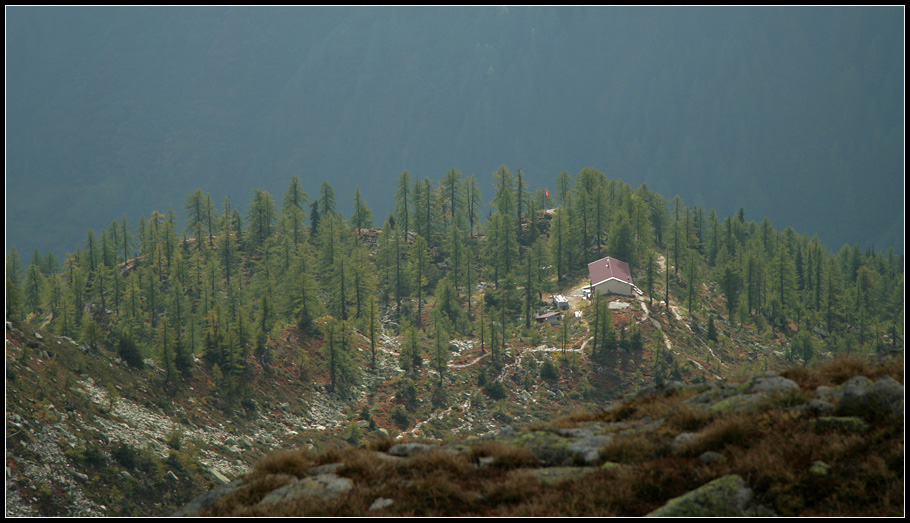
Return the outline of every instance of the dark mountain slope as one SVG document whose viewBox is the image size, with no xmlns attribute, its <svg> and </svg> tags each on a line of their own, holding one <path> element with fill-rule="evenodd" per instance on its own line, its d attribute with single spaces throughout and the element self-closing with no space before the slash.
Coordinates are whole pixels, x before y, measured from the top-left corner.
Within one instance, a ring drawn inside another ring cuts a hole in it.
<svg viewBox="0 0 910 523">
<path fill-rule="evenodd" d="M 159 8 L 124 9 L 12 8 L 7 26 L 7 175 L 8 241 L 27 254 L 35 247 L 56 252 L 80 238 L 86 228 L 102 229 L 110 218 L 162 210 L 196 188 L 241 202 L 251 183 L 276 194 L 290 174 L 300 174 L 312 195 L 326 178 L 375 196 L 376 215 L 386 216 L 393 188 L 385 181 L 405 170 L 435 179 L 451 167 L 484 176 L 503 163 L 523 170 L 534 187 L 552 186 L 557 172 L 591 166 L 617 178 L 729 214 L 742 207 L 805 231 L 816 231 L 832 250 L 846 243 L 902 250 L 903 47 L 899 13 L 896 9 L 728 9 L 478 8 L 253 9 Z M 346 207 L 352 194 L 339 194 Z"/>
</svg>

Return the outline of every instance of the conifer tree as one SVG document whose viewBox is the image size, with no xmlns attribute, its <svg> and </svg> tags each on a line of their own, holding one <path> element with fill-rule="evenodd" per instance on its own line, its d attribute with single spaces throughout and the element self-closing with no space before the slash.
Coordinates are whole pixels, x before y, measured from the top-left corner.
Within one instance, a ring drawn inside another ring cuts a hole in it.
<svg viewBox="0 0 910 523">
<path fill-rule="evenodd" d="M 653 302 L 653 292 L 656 275 L 656 261 L 654 252 L 648 248 L 646 256 L 646 278 L 649 302 L 648 305 L 651 306 Z"/>
<path fill-rule="evenodd" d="M 330 392 L 337 392 L 344 394 L 349 390 L 349 386 L 353 385 L 356 380 L 355 369 L 348 353 L 349 338 L 346 323 L 334 320 L 327 323 L 325 337 L 327 341 L 324 351 L 329 367 L 330 377 Z"/>
<path fill-rule="evenodd" d="M 251 202 L 247 214 L 247 230 L 246 239 L 249 243 L 250 252 L 253 253 L 263 248 L 264 244 L 272 234 L 276 220 L 276 210 L 274 202 L 270 194 L 266 191 L 257 189 Z"/>
<path fill-rule="evenodd" d="M 619 210 L 614 221 L 614 225 L 610 240 L 610 251 L 613 257 L 627 262 L 632 267 L 638 266 L 638 258 L 635 245 L 634 234 L 630 219 L 624 210 Z"/>
<path fill-rule="evenodd" d="M 371 228 L 373 225 L 373 214 L 363 199 L 360 191 L 359 185 L 355 186 L 354 205 L 354 210 L 351 219 L 353 225 L 357 230 L 358 237 L 360 237 L 362 227 L 363 228 Z"/>
<path fill-rule="evenodd" d="M 723 267 L 719 281 L 721 289 L 725 297 L 728 316 L 728 321 L 733 323 L 733 315 L 739 304 L 739 296 L 742 286 L 742 278 L 736 267 L 731 264 L 728 264 Z"/>
<path fill-rule="evenodd" d="M 123 255 L 122 262 L 125 263 L 130 259 L 130 254 L 132 251 L 132 238 L 130 234 L 130 229 L 127 218 L 123 215 L 119 223 L 119 229 L 120 233 L 119 237 L 120 241 L 120 246 Z"/>
<path fill-rule="evenodd" d="M 283 196 L 282 207 L 282 214 L 281 218 L 287 233 L 290 237 L 294 246 L 299 245 L 303 240 L 302 234 L 304 229 L 305 208 L 309 202 L 309 195 L 303 191 L 300 180 L 299 175 L 293 175 Z"/>
<path fill-rule="evenodd" d="M 203 241 L 203 237 L 207 224 L 207 215 L 206 198 L 201 189 L 197 189 L 188 196 L 184 208 L 187 219 L 186 231 L 191 234 L 195 240 L 197 249 L 201 248 Z"/>
<path fill-rule="evenodd" d="M 9 273 L 6 274 L 6 284 L 5 317 L 9 320 L 15 323 L 20 322 L 24 317 L 22 300 L 19 292 L 18 285 Z"/>
<path fill-rule="evenodd" d="M 483 204 L 481 191 L 475 175 L 472 174 L 466 181 L 466 200 L 467 206 L 466 211 L 466 215 L 468 222 L 468 235 L 473 236 L 475 228 L 479 223 L 480 210 Z"/>
<path fill-rule="evenodd" d="M 30 264 L 26 272 L 23 305 L 24 303 L 24 310 L 28 313 L 36 313 L 41 311 L 41 296 L 44 280 L 44 278 L 38 266 L 34 264 Z"/>
<path fill-rule="evenodd" d="M 414 290 L 417 294 L 418 306 L 415 323 L 419 329 L 422 325 L 422 320 L 424 297 L 424 291 L 429 282 L 429 254 L 426 240 L 422 236 L 418 235 L 411 246 L 408 258 L 410 265 L 410 278 L 413 283 Z"/>
<path fill-rule="evenodd" d="M 447 171 L 442 180 L 440 189 L 446 217 L 444 222 L 447 228 L 452 225 L 456 225 L 456 215 L 462 204 L 464 199 L 461 193 L 462 183 L 462 173 L 452 167 Z"/>
<path fill-rule="evenodd" d="M 433 366 L 439 376 L 439 384 L 441 387 L 448 360 L 448 347 L 450 339 L 442 316 L 436 312 L 434 324 L 435 329 L 433 359 Z"/>
<path fill-rule="evenodd" d="M 224 205 L 224 212 L 222 216 L 221 233 L 219 239 L 219 257 L 226 281 L 228 285 L 231 283 L 231 277 L 235 270 L 237 251 L 230 199 L 226 195 Z"/>
<path fill-rule="evenodd" d="M 377 321 L 376 301 L 371 297 L 369 301 L 370 305 L 369 321 L 368 326 L 370 345 L 371 365 L 371 369 L 376 369 L 376 330 L 378 326 Z"/>
<path fill-rule="evenodd" d="M 401 344 L 399 356 L 399 365 L 402 370 L 411 373 L 416 371 L 422 363 L 422 359 L 420 353 L 417 330 L 405 320 L 402 324 L 402 331 L 404 334 L 405 341 Z"/>
<path fill-rule="evenodd" d="M 320 196 L 318 200 L 319 205 L 318 206 L 320 219 L 335 213 L 336 199 L 334 189 L 327 181 L 323 181 L 320 187 Z"/>
<path fill-rule="evenodd" d="M 165 383 L 169 385 L 173 383 L 176 375 L 176 361 L 174 347 L 174 342 L 167 321 L 162 321 L 161 327 L 158 341 L 162 356 L 162 361 L 165 371 Z"/>
<path fill-rule="evenodd" d="M 299 248 L 298 264 L 297 264 L 295 292 L 293 301 L 294 307 L 294 314 L 298 328 L 304 331 L 309 331 L 313 330 L 314 320 L 320 315 L 321 305 L 318 297 L 320 292 L 318 284 L 312 270 L 314 264 L 309 253 L 308 244 L 304 243 Z"/>
<path fill-rule="evenodd" d="M 561 208 L 555 212 L 552 222 L 550 237 L 550 246 L 553 258 L 555 259 L 557 272 L 557 278 L 560 282 L 564 281 L 567 270 L 567 265 L 566 256 L 568 248 L 568 222 L 565 209 Z"/>
<path fill-rule="evenodd" d="M 411 223 L 411 217 L 409 213 L 409 202 L 411 199 L 411 188 L 410 190 L 411 181 L 409 172 L 406 170 L 399 174 L 396 186 L 396 192 L 394 197 L 395 205 L 394 215 L 395 217 L 395 226 L 404 231 L 408 231 Z"/>
<path fill-rule="evenodd" d="M 687 257 L 686 275 L 688 308 L 690 317 L 693 317 L 694 305 L 694 301 L 700 281 L 699 280 L 699 264 L 700 258 L 697 252 L 693 249 L 689 249 Z"/>
</svg>

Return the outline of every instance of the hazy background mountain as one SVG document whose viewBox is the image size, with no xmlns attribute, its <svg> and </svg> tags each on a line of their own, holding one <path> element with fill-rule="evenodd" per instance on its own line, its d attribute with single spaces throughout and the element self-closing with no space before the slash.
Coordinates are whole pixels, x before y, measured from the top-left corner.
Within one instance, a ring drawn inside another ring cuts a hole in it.
<svg viewBox="0 0 910 523">
<path fill-rule="evenodd" d="M 404 169 L 437 182 L 449 167 L 480 176 L 487 199 L 492 193 L 490 174 L 502 163 L 526 174 L 533 188 L 552 186 L 558 172 L 593 167 L 613 177 L 729 215 L 744 207 L 749 220 L 768 216 L 775 227 L 817 234 L 834 251 L 845 243 L 903 250 L 904 8 L 74 8 L 6 8 L 7 246 L 14 244 L 27 261 L 34 247 L 61 255 L 83 241 L 88 227 L 98 231 L 125 214 L 133 225 L 140 215 L 173 207 L 182 218 L 184 198 L 196 188 L 245 209 L 254 188 L 267 189 L 278 200 L 292 175 L 299 175 L 311 195 L 328 179 L 345 210 L 358 183 L 380 222 L 391 209 L 394 179 Z"/>
</svg>

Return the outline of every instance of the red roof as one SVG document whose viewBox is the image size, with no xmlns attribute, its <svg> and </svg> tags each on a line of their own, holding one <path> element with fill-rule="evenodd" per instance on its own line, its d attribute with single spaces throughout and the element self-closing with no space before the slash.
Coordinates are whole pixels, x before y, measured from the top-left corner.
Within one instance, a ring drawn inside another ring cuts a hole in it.
<svg viewBox="0 0 910 523">
<path fill-rule="evenodd" d="M 631 272 L 628 263 L 616 259 L 611 257 L 607 257 L 588 264 L 589 274 L 591 285 L 594 286 L 610 279 L 615 279 L 632 285 Z"/>
</svg>

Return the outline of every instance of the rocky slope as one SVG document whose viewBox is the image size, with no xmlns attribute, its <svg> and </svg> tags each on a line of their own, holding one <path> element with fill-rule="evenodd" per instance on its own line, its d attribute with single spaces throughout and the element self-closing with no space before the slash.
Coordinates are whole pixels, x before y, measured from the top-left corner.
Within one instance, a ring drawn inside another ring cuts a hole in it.
<svg viewBox="0 0 910 523">
<path fill-rule="evenodd" d="M 197 359 L 192 376 L 176 387 L 165 386 L 160 362 L 148 359 L 142 369 L 133 368 L 105 348 L 94 348 L 23 325 L 6 324 L 7 459 L 6 474 L 6 516 L 166 516 L 186 506 L 220 510 L 209 501 L 242 487 L 252 478 L 272 487 L 264 495 L 312 476 L 305 488 L 379 492 L 367 505 L 344 513 L 366 513 L 375 500 L 380 514 L 433 512 L 409 507 L 407 500 L 377 491 L 351 473 L 350 459 L 365 459 L 379 479 L 389 467 L 409 477 L 411 467 L 451 458 L 453 470 L 512 477 L 532 490 L 573 476 L 612 467 L 609 449 L 643 430 L 669 449 L 667 425 L 655 424 L 662 416 L 631 416 L 627 402 L 609 403 L 670 375 L 683 380 L 642 398 L 703 398 L 705 403 L 684 408 L 705 410 L 705 425 L 722 399 L 737 408 L 768 399 L 757 391 L 746 393 L 713 380 L 719 376 L 741 377 L 762 372 L 783 372 L 785 338 L 725 327 L 719 322 L 721 343 L 706 342 L 684 321 L 635 299 L 619 300 L 614 316 L 617 325 L 638 325 L 645 337 L 645 350 L 618 352 L 606 366 L 588 361 L 590 329 L 584 316 L 571 326 L 566 350 L 560 349 L 553 326 L 514 336 L 502 355 L 502 368 L 493 371 L 490 348 L 480 348 L 476 338 L 455 339 L 449 346 L 449 365 L 443 379 L 426 366 L 407 373 L 398 368 L 399 342 L 388 323 L 377 350 L 377 369 L 370 369 L 369 341 L 361 335 L 353 340 L 353 354 L 363 372 L 344 394 L 330 393 L 321 340 L 288 329 L 271 342 L 269 363 L 251 356 L 246 394 L 236 398 L 221 390 L 207 365 Z M 785 393 L 839 407 L 851 394 L 816 387 L 841 385 L 859 372 Z M 293 473 L 278 477 L 256 468 L 287 451 L 307 453 Z M 417 447 L 394 447 L 414 441 L 435 446 L 458 441 L 475 443 L 450 444 L 445 459 L 430 451 L 421 458 L 408 457 Z M 705 473 L 665 493 L 678 493 L 722 476 Z M 551 420 L 575 412 L 587 412 L 590 419 L 552 427 Z M 486 484 L 505 498 L 511 480 Z M 829 414 L 825 405 L 817 413 L 803 409 L 796 418 Z M 271 499 L 290 499 L 296 495 L 279 491 Z M 477 513 L 495 512 L 486 501 Z M 408 492 L 416 480 L 397 485 Z M 237 510 L 260 510 L 242 502 Z M 902 383 L 902 369 L 891 376 Z M 205 494 L 208 501 L 190 504 Z"/>
<path fill-rule="evenodd" d="M 892 376 L 903 379 L 903 360 L 870 364 L 858 359 L 839 360 L 816 374 L 797 368 L 784 375 L 765 374 L 734 382 L 719 381 L 696 385 L 672 382 L 648 388 L 593 415 L 570 417 L 548 426 L 503 429 L 496 434 L 444 444 L 409 442 L 376 445 L 318 456 L 304 451 L 276 454 L 260 462 L 251 474 L 205 494 L 174 515 L 343 516 L 476 516 L 480 515 L 567 516 L 861 516 L 903 515 L 903 385 Z M 857 371 L 873 376 L 856 375 L 843 382 L 844 376 Z"/>
</svg>

